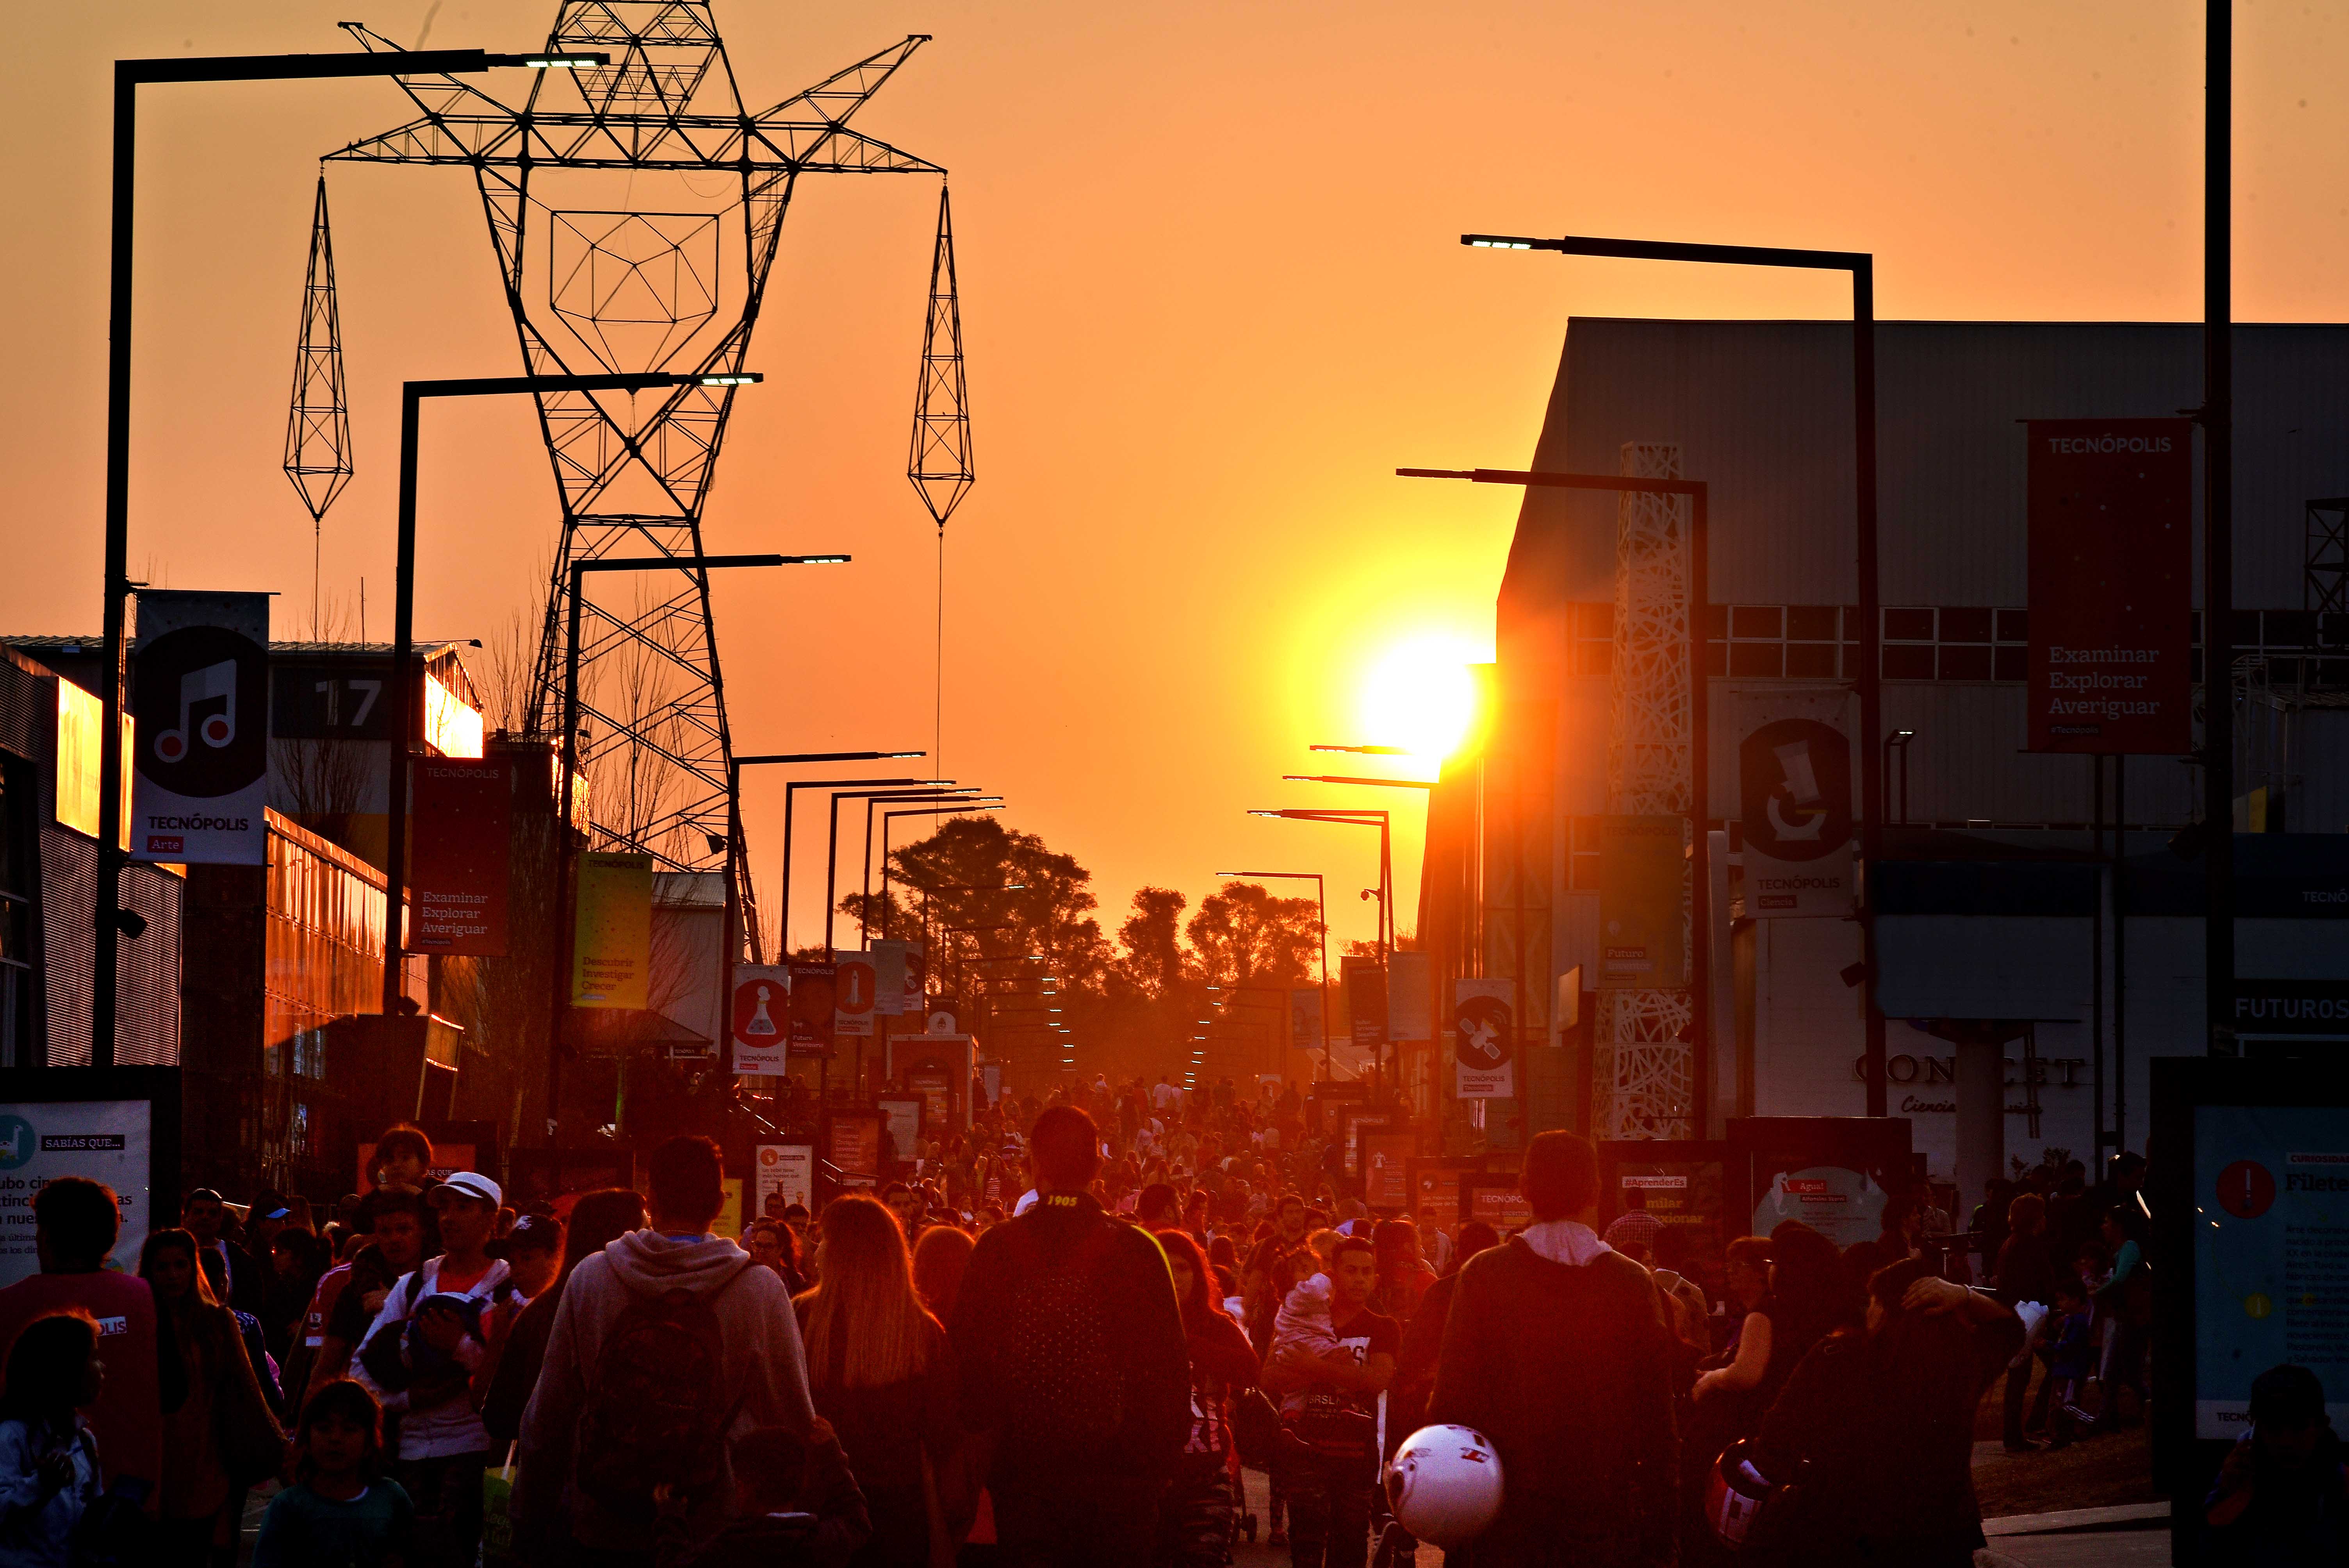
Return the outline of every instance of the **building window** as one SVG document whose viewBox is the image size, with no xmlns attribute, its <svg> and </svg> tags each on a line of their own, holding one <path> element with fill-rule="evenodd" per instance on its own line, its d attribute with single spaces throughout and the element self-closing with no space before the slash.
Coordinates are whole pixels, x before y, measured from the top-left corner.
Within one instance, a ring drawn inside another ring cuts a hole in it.
<svg viewBox="0 0 2349 1568">
<path fill-rule="evenodd" d="M 1611 673 L 1612 660 L 1614 607 L 1611 602 L 1580 602 L 1569 605 L 1570 673 L 1578 676 L 1602 676 Z"/>
<path fill-rule="evenodd" d="M 20 758 L 0 756 L 0 1067 L 14 1068 L 38 1065 L 42 1053 L 36 1047 L 32 1020 L 35 986 L 33 940 L 38 873 L 35 846 L 36 801 L 31 766 Z"/>
<path fill-rule="evenodd" d="M 1883 611 L 1882 677 L 1889 680 L 1984 682 L 2021 682 L 2027 675 L 2027 612 L 2022 609 L 1977 606 L 1891 606 Z"/>
</svg>

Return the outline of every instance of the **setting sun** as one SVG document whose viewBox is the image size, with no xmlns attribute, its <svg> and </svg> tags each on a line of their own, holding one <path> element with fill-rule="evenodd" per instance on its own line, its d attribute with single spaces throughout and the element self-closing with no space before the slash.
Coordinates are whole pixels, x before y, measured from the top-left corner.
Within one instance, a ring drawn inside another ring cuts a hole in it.
<svg viewBox="0 0 2349 1568">
<path fill-rule="evenodd" d="M 1467 665 L 1488 657 L 1457 638 L 1423 635 L 1394 646 L 1378 659 L 1367 675 L 1361 696 L 1360 715 L 1366 738 L 1373 744 L 1397 746 L 1432 761 L 1448 755 L 1462 743 L 1475 719 L 1477 700 L 1476 685 Z"/>
</svg>

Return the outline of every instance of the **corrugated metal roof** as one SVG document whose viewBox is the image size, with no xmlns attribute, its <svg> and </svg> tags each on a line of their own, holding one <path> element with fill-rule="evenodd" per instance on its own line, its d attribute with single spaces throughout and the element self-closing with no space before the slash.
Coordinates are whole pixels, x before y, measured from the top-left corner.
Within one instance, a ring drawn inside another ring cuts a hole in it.
<svg viewBox="0 0 2349 1568">
<path fill-rule="evenodd" d="M 1848 323 L 1829 321 L 1679 321 L 1575 317 L 1532 466 L 1615 473 L 1624 441 L 1679 441 L 1685 474 L 1712 483 L 1711 596 L 1715 603 L 1851 603 L 1857 597 L 1852 567 L 1854 498 Z M 2025 602 L 2024 445 L 2016 421 L 2027 418 L 2171 415 L 2199 401 L 2200 327 L 2197 324 L 1888 322 L 1878 325 L 1882 593 L 1885 603 L 2023 605 Z M 2237 327 L 2236 600 L 2240 605 L 2279 608 L 2301 603 L 2304 500 L 2349 492 L 2349 326 L 2257 324 Z M 1617 501 L 1610 497 L 1541 490 L 1527 491 L 1499 603 L 1504 655 L 1550 659 L 1557 604 L 1610 597 Z"/>
</svg>

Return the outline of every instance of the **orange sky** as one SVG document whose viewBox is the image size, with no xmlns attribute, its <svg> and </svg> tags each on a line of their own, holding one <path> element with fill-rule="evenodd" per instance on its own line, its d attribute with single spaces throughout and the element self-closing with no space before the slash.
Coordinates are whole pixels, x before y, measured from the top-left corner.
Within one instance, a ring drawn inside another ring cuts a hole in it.
<svg viewBox="0 0 2349 1568">
<path fill-rule="evenodd" d="M 1397 463 L 1516 465 L 1528 456 L 1568 315 L 1841 315 L 1834 281 L 1462 251 L 1463 230 L 1593 232 L 1874 250 L 1884 316 L 2180 319 L 2198 314 L 2201 7 L 2186 2 L 1860 4 L 1104 5 L 903 0 L 827 7 L 733 2 L 718 7 L 746 98 L 762 106 L 909 31 L 936 35 L 858 124 L 953 170 L 979 479 L 948 538 L 946 771 L 1011 797 L 1009 818 L 1092 867 L 1111 930 L 1144 882 L 1203 892 L 1227 865 L 1327 870 L 1337 936 L 1370 934 L 1371 835 L 1246 818 L 1250 806 L 1394 805 L 1404 925 L 1416 902 L 1417 798 L 1276 782 L 1319 740 L 1360 740 L 1359 676 L 1395 640 L 1434 633 L 1486 647 L 1515 496 L 1389 478 Z M 854 566 L 723 583 L 719 623 L 738 745 L 747 751 L 928 744 L 934 534 L 902 475 L 935 191 L 927 181 L 858 177 L 802 185 L 751 360 L 770 381 L 740 400 L 708 515 L 709 549 L 851 550 Z M 388 83 L 150 88 L 143 108 L 132 572 L 177 587 L 279 588 L 279 634 L 306 630 L 309 521 L 278 469 L 316 154 L 405 118 Z M 0 68 L 1 263 L 16 308 L 0 402 L 0 624 L 27 632 L 98 629 L 109 62 L 117 56 L 340 49 L 344 15 L 412 42 L 429 0 L 119 0 L 102 6 L 17 7 Z M 388 632 L 398 383 L 406 377 L 512 374 L 516 359 L 470 181 L 460 170 L 336 167 L 330 178 L 360 474 L 326 521 L 326 591 L 347 600 L 367 577 L 371 634 Z M 2243 4 L 2239 26 L 2238 313 L 2247 319 L 2339 320 L 2349 237 L 2349 22 L 2316 5 Z M 480 637 L 537 597 L 556 514 L 536 430 L 521 403 L 433 415 L 425 440 L 419 633 Z M 429 42 L 524 49 L 543 38 L 554 0 L 443 0 Z M 781 788 L 759 779 L 746 790 L 754 853 L 775 864 Z"/>
</svg>

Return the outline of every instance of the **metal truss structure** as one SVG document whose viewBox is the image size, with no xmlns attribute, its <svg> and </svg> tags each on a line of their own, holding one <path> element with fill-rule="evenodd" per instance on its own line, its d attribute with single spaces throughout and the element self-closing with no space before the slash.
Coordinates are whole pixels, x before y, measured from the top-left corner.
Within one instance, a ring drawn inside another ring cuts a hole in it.
<svg viewBox="0 0 2349 1568">
<path fill-rule="evenodd" d="M 526 371 L 533 376 L 666 371 L 723 379 L 742 374 L 791 197 L 803 174 L 945 174 L 941 167 L 849 128 L 852 118 L 927 38 L 912 35 L 764 110 L 747 110 L 708 0 L 562 0 L 545 47 L 548 55 L 606 54 L 608 66 L 541 71 L 519 108 L 453 76 L 396 77 L 418 117 L 328 155 L 334 161 L 460 166 L 474 174 Z M 650 575 L 632 605 L 585 604 L 581 697 L 597 835 L 679 871 L 748 865 L 738 830 L 728 826 L 730 738 L 707 574 L 692 564 L 702 552 L 701 519 L 736 388 L 722 383 L 645 394 L 541 394 L 538 409 L 564 513 L 532 693 L 533 727 L 551 734 L 560 702 L 570 562 L 612 555 L 663 555 L 678 561 L 676 578 Z M 346 23 L 368 50 L 397 51 L 395 43 Z M 737 888 L 747 917 L 752 908 L 746 868 Z"/>
<path fill-rule="evenodd" d="M 1692 527 L 1686 496 L 1626 491 L 1619 498 L 1608 780 L 1609 810 L 1620 815 L 1691 815 L 1691 556 Z M 1610 989 L 1602 993 L 1596 1080 L 1603 1091 L 1595 1109 L 1596 1136 L 1611 1139 L 1689 1137 L 1694 1099 L 1694 1052 L 1685 1035 L 1693 1019 L 1692 993 L 1681 989 Z M 1620 449 L 1619 473 L 1631 478 L 1681 479 L 1681 449 L 1677 444 L 1626 442 Z M 1690 903 L 1683 890 L 1683 953 L 1695 954 L 1686 924 Z"/>
<path fill-rule="evenodd" d="M 907 475 L 941 531 L 975 479 L 948 192 L 942 187 Z"/>
<path fill-rule="evenodd" d="M 322 170 L 317 183 L 283 466 L 314 519 L 313 637 L 316 633 L 318 552 L 324 515 L 348 482 L 354 471 L 325 175 Z"/>
</svg>

